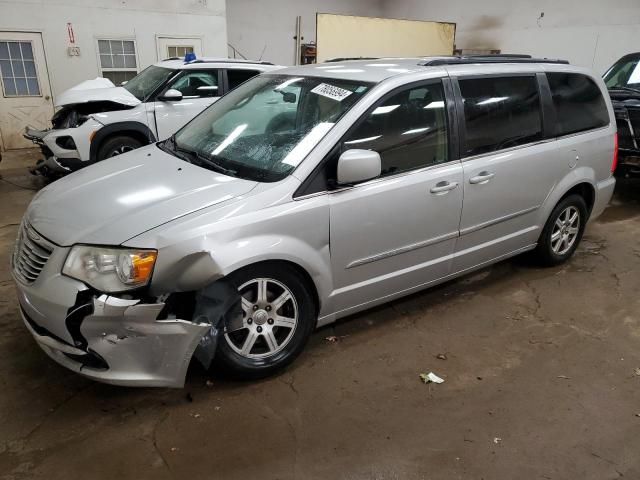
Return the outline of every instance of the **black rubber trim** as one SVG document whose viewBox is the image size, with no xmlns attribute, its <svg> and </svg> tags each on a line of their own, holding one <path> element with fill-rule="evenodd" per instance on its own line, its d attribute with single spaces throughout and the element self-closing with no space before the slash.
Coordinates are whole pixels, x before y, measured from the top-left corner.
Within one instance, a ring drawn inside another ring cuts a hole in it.
<svg viewBox="0 0 640 480">
<path fill-rule="evenodd" d="M 539 93 L 542 104 L 542 112 L 543 130 L 544 138 L 547 139 L 555 138 L 556 134 L 557 115 L 547 77 L 545 73 L 537 73 L 537 77 L 539 88 Z"/>
<path fill-rule="evenodd" d="M 78 348 L 86 349 L 89 344 L 82 334 L 80 330 L 81 325 L 86 316 L 93 314 L 94 310 L 94 303 L 95 293 L 91 290 L 84 290 L 78 292 L 75 303 L 67 311 L 67 316 L 65 320 L 65 325 L 74 342 L 74 346 Z"/>
<path fill-rule="evenodd" d="M 156 142 L 157 140 L 154 134 L 149 128 L 149 127 L 141 123 L 132 121 L 127 121 L 107 125 L 98 130 L 91 143 L 90 150 L 90 158 L 88 162 L 83 162 L 83 167 L 97 161 L 97 156 L 101 145 L 109 136 L 119 134 L 125 135 L 128 132 L 135 132 L 141 134 L 147 139 L 149 144 Z"/>
</svg>

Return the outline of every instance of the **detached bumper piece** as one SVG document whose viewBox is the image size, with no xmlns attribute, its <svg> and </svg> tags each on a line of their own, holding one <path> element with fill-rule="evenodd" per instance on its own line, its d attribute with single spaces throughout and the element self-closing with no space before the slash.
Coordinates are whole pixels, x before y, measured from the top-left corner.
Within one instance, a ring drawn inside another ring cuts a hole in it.
<svg viewBox="0 0 640 480">
<path fill-rule="evenodd" d="M 38 324 L 29 313 L 29 305 L 25 298 L 21 298 L 21 309 L 24 322 L 36 341 L 46 354 L 58 363 L 84 376 L 101 382 L 127 386 L 183 387 L 188 366 L 198 343 L 211 327 L 207 322 L 200 324 L 178 319 L 158 319 L 165 303 L 144 304 L 139 300 L 129 300 L 105 295 L 90 297 L 86 303 L 72 307 L 66 320 L 66 327 L 73 339 L 73 344 L 57 336 Z"/>
</svg>

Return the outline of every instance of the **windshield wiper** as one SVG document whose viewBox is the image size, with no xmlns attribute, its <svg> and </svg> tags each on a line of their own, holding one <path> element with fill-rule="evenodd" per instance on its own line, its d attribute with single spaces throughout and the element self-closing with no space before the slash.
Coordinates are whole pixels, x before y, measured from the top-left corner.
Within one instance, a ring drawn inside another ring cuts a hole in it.
<svg viewBox="0 0 640 480">
<path fill-rule="evenodd" d="M 203 154 L 199 152 L 189 152 L 194 155 L 196 159 L 200 162 L 200 165 L 215 171 L 222 174 L 230 176 L 237 176 L 237 171 L 235 170 L 224 167 L 217 163 L 212 160 L 214 159 L 210 156 L 208 157 Z"/>
<path fill-rule="evenodd" d="M 632 88 L 633 87 L 620 86 L 616 86 L 614 87 L 610 87 L 609 90 L 620 90 L 627 91 L 635 93 L 640 94 L 640 89 Z"/>
</svg>

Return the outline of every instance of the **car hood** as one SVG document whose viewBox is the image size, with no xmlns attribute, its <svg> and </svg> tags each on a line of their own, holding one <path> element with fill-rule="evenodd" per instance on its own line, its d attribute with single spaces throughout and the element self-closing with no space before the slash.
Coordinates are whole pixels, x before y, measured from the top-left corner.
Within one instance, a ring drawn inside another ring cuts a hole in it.
<svg viewBox="0 0 640 480">
<path fill-rule="evenodd" d="M 93 80 L 87 80 L 63 92 L 57 96 L 55 103 L 55 107 L 99 101 L 109 101 L 121 104 L 127 106 L 136 106 L 142 102 L 123 87 L 117 87 L 108 79 L 98 77 Z"/>
<path fill-rule="evenodd" d="M 117 245 L 150 229 L 201 209 L 228 202 L 249 192 L 256 186 L 256 182 L 222 175 L 188 163 L 160 150 L 157 146 L 152 145 L 100 162 L 54 182 L 39 192 L 30 205 L 26 214 L 27 221 L 42 235 L 58 245 L 67 246 L 78 243 Z"/>
</svg>

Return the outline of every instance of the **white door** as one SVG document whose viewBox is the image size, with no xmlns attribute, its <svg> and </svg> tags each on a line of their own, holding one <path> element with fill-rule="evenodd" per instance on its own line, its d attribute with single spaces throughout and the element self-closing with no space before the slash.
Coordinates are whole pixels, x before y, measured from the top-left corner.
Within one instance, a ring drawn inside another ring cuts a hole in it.
<svg viewBox="0 0 640 480">
<path fill-rule="evenodd" d="M 26 126 L 32 126 L 39 129 L 45 129 L 50 127 L 50 120 L 53 114 L 53 106 L 41 35 L 37 33 L 0 32 L 0 73 L 2 94 L 0 98 L 0 147 L 7 149 L 13 149 L 33 147 L 33 143 L 24 139 L 22 135 Z"/>
<path fill-rule="evenodd" d="M 195 53 L 197 58 L 202 56 L 202 42 L 201 38 L 190 38 L 168 37 L 158 36 L 156 40 L 157 46 L 157 52 L 158 60 L 163 60 L 167 58 L 172 58 L 176 57 L 180 58 L 184 58 L 187 53 Z"/>
<path fill-rule="evenodd" d="M 343 141 L 342 149 L 370 149 L 380 153 L 382 160 L 382 177 L 353 187 L 330 193 L 330 240 L 334 287 L 334 300 L 337 311 L 378 300 L 395 293 L 430 283 L 449 274 L 462 208 L 462 167 L 459 161 L 449 161 L 445 102 L 441 81 L 412 85 L 382 100 Z"/>
<path fill-rule="evenodd" d="M 153 104 L 158 140 L 167 138 L 219 98 L 220 76 L 220 71 L 216 69 L 203 69 L 201 70 L 185 70 L 164 90 L 175 89 L 183 94 L 182 100 L 176 101 L 166 101 L 156 100 Z"/>
</svg>

